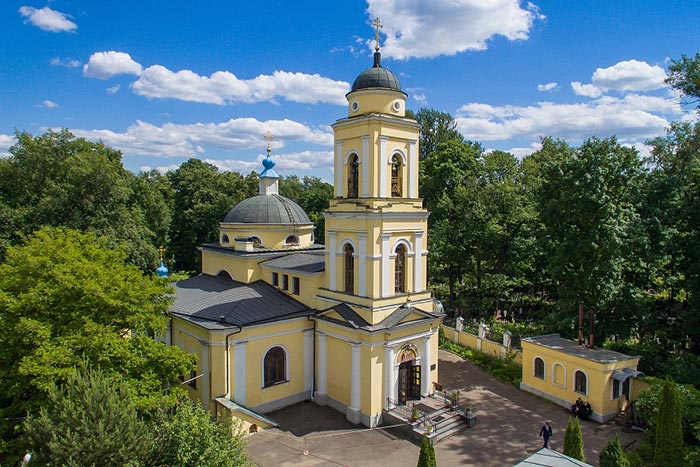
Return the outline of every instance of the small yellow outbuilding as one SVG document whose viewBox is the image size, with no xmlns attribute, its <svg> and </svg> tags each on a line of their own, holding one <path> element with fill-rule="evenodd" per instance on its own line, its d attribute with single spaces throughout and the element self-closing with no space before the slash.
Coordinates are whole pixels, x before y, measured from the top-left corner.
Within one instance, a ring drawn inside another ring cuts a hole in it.
<svg viewBox="0 0 700 467">
<path fill-rule="evenodd" d="M 635 379 L 643 374 L 637 370 L 639 357 L 599 348 L 591 348 L 563 338 L 558 334 L 550 334 L 522 339 L 523 367 L 521 389 L 548 399 L 562 406 L 569 408 L 580 398 L 591 405 L 590 419 L 603 423 L 615 417 L 636 396 L 639 388 L 633 387 Z"/>
</svg>

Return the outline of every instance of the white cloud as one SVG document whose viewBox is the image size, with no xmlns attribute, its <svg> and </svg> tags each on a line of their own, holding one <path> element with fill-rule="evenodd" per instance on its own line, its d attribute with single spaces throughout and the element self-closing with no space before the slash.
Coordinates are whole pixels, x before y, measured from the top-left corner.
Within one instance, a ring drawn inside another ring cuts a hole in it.
<svg viewBox="0 0 700 467">
<path fill-rule="evenodd" d="M 342 105 L 346 105 L 345 95 L 349 90 L 349 83 L 337 81 L 315 74 L 310 74 L 276 71 L 271 75 L 262 75 L 249 80 L 241 80 L 233 73 L 226 71 L 217 71 L 208 77 L 199 75 L 189 70 L 172 71 L 160 65 L 154 65 L 145 69 L 137 81 L 131 84 L 132 90 L 137 94 L 152 98 L 173 98 L 188 101 L 224 105 L 228 103 L 239 102 L 250 103 L 268 101 L 281 97 L 288 101 L 303 103 L 315 103 L 322 102 Z"/>
<path fill-rule="evenodd" d="M 107 93 L 111 94 L 115 94 L 116 93 L 120 90 L 120 86 L 118 83 L 117 85 L 110 87 L 106 89 Z"/>
<path fill-rule="evenodd" d="M 594 135 L 603 137 L 615 134 L 621 141 L 652 137 L 661 134 L 669 123 L 665 116 L 682 114 L 679 104 L 664 99 L 646 96 L 630 95 L 622 99 L 607 97 L 585 103 L 571 104 L 560 104 L 545 102 L 530 106 L 516 106 L 508 105 L 496 107 L 480 103 L 467 104 L 458 109 L 456 120 L 460 132 L 468 139 L 480 141 L 502 141 L 514 138 L 527 138 L 536 139 L 542 136 L 550 136 L 568 139 L 581 140 Z"/>
<path fill-rule="evenodd" d="M 537 87 L 538 91 L 544 92 L 551 91 L 557 88 L 558 87 L 558 83 L 554 82 L 548 82 L 550 83 L 543 84 L 539 84 Z"/>
<path fill-rule="evenodd" d="M 76 68 L 80 66 L 81 62 L 77 60 L 71 59 L 67 59 L 63 60 L 58 57 L 55 57 L 51 59 L 50 64 L 53 66 L 58 66 L 70 68 Z"/>
<path fill-rule="evenodd" d="M 131 58 L 128 53 L 111 51 L 93 53 L 90 57 L 87 64 L 83 66 L 83 74 L 88 77 L 102 79 L 107 79 L 120 74 L 127 74 L 140 75 L 142 71 L 142 66 Z"/>
<path fill-rule="evenodd" d="M 264 147 L 265 142 L 262 135 L 269 129 L 276 137 L 273 147 L 280 148 L 286 142 L 298 141 L 331 147 L 334 139 L 329 127 L 313 128 L 291 120 L 275 120 L 261 121 L 251 118 L 238 118 L 219 123 L 174 124 L 169 122 L 159 127 L 148 122 L 138 121 L 127 128 L 125 132 L 119 133 L 109 130 L 96 130 L 74 129 L 70 130 L 77 136 L 93 140 L 102 140 L 107 144 L 120 150 L 127 155 L 143 155 L 163 157 L 192 157 L 203 152 L 203 146 L 221 150 L 244 150 Z"/>
<path fill-rule="evenodd" d="M 596 69 L 591 78 L 592 84 L 583 84 L 579 82 L 572 82 L 571 85 L 574 92 L 579 95 L 590 97 L 598 97 L 609 91 L 617 91 L 621 92 L 638 91 L 642 92 L 655 90 L 665 87 L 666 72 L 661 67 L 632 59 L 627 61 L 622 61 L 610 67 Z"/>
<path fill-rule="evenodd" d="M 0 134 L 0 157 L 8 157 L 9 153 L 8 151 L 10 147 L 16 143 L 15 135 L 8 135 Z"/>
<path fill-rule="evenodd" d="M 506 151 L 514 155 L 517 159 L 522 159 L 527 156 L 542 149 L 542 144 L 539 142 L 532 142 L 529 146 L 525 147 L 515 147 L 511 148 Z"/>
<path fill-rule="evenodd" d="M 320 168 L 333 168 L 333 151 L 303 151 L 294 153 L 280 153 L 276 152 L 271 155 L 276 164 L 274 169 L 289 173 Z M 243 173 L 248 173 L 252 171 L 260 172 L 262 169 L 262 161 L 266 156 L 259 153 L 254 161 L 230 159 L 222 160 L 205 159 L 205 161 L 215 166 L 223 171 L 235 171 Z"/>
<path fill-rule="evenodd" d="M 527 39 L 534 20 L 545 18 L 534 4 L 528 3 L 523 9 L 520 0 L 492 0 L 488 2 L 471 0 L 434 0 L 427 2 L 412 0 L 369 0 L 368 12 L 372 18 L 379 17 L 383 22 L 383 31 L 387 36 L 381 52 L 397 59 L 435 57 L 441 55 L 450 55 L 469 50 L 483 50 L 487 48 L 487 41 L 498 34 L 512 41 Z"/>
<path fill-rule="evenodd" d="M 52 32 L 69 32 L 77 29 L 77 24 L 68 19 L 69 15 L 52 9 L 47 6 L 40 9 L 28 6 L 23 6 L 19 8 L 19 13 L 25 18 L 25 23 L 29 23 L 45 31 Z"/>
<path fill-rule="evenodd" d="M 58 108 L 59 106 L 58 104 L 52 101 L 47 99 L 42 102 L 41 106 L 49 109 Z"/>
</svg>

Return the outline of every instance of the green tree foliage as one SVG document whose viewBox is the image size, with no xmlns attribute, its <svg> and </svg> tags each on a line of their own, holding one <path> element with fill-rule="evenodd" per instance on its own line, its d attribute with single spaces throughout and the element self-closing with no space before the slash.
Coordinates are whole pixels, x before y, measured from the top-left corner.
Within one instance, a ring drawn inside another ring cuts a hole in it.
<svg viewBox="0 0 700 467">
<path fill-rule="evenodd" d="M 17 144 L 11 147 L 9 157 L 0 159 L 0 252 L 9 246 L 20 242 L 23 237 L 44 226 L 64 226 L 83 231 L 92 231 L 108 238 L 111 246 L 121 245 L 127 250 L 130 261 L 145 270 L 153 268 L 157 265 L 156 235 L 147 221 L 144 211 L 135 192 L 135 176 L 122 167 L 121 153 L 100 143 L 89 142 L 82 138 L 76 138 L 66 130 L 55 132 L 50 130 L 37 137 L 25 132 L 17 133 Z"/>
<path fill-rule="evenodd" d="M 76 366 L 85 361 L 111 375 L 119 375 L 130 388 L 137 407 L 144 412 L 151 412 L 163 404 L 172 405 L 183 391 L 178 386 L 167 390 L 172 384 L 177 385 L 179 376 L 190 372 L 194 367 L 194 357 L 186 354 L 178 348 L 165 346 L 147 336 L 153 331 L 163 332 L 169 303 L 166 297 L 169 287 L 161 280 L 145 274 L 135 266 L 126 264 L 126 252 L 108 248 L 108 240 L 91 233 L 87 234 L 64 228 L 46 228 L 36 232 L 23 246 L 12 246 L 7 251 L 5 263 L 0 265 L 0 360 L 0 417 L 4 439 L 12 439 L 16 434 L 16 421 L 28 411 L 37 408 L 54 383 L 66 380 Z"/>
<path fill-rule="evenodd" d="M 98 370 L 72 370 L 63 385 L 49 387 L 46 402 L 37 414 L 29 416 L 24 427 L 30 450 L 33 454 L 31 465 L 80 467 L 87 466 L 121 467 L 127 465 L 136 467 L 149 465 L 148 458 L 154 446 L 154 435 L 147 425 L 139 416 L 133 399 L 130 394 L 128 385 L 116 382 L 104 376 Z"/>
<path fill-rule="evenodd" d="M 419 156 L 420 160 L 424 160 L 430 157 L 437 151 L 440 144 L 450 141 L 463 142 L 463 137 L 456 128 L 456 122 L 452 116 L 448 113 L 439 111 L 432 108 L 422 108 L 416 113 L 407 110 L 406 117 L 413 118 L 421 125 L 421 131 L 419 143 Z"/>
<path fill-rule="evenodd" d="M 570 417 L 568 421 L 564 439 L 563 449 L 563 453 L 568 456 L 581 461 L 585 461 L 583 439 L 579 419 L 575 417 Z"/>
<path fill-rule="evenodd" d="M 231 416 L 222 416 L 217 420 L 212 420 L 210 415 L 199 403 L 184 399 L 179 403 L 174 414 L 161 417 L 156 424 L 156 442 L 157 448 L 154 457 L 159 461 L 158 465 L 177 467 L 229 467 L 249 465 L 245 450 L 245 439 L 239 424 L 234 422 Z"/>
<path fill-rule="evenodd" d="M 630 463 L 620 444 L 618 437 L 616 436 L 615 440 L 609 442 L 601 451 L 599 457 L 599 467 L 630 467 Z"/>
<path fill-rule="evenodd" d="M 417 465 L 417 467 L 436 467 L 436 461 L 434 448 L 426 436 L 424 436 L 421 443 L 421 447 Z"/>
<path fill-rule="evenodd" d="M 170 253 L 175 256 L 175 268 L 180 271 L 197 272 L 201 269 L 201 256 L 197 248 L 200 244 L 218 241 L 219 223 L 223 220 L 228 211 L 241 201 L 250 196 L 251 182 L 235 172 L 219 172 L 214 165 L 191 158 L 175 170 L 166 174 L 174 190 L 173 211 L 170 233 Z"/>
<path fill-rule="evenodd" d="M 591 138 L 576 149 L 560 144 L 544 141 L 543 151 L 554 151 L 543 165 L 542 172 L 543 181 L 537 193 L 541 218 L 545 227 L 548 241 L 547 250 L 549 271 L 557 286 L 559 302 L 563 315 L 559 317 L 563 323 L 576 321 L 578 303 L 596 311 L 599 324 L 596 336 L 604 333 L 625 335 L 633 328 L 637 317 L 623 314 L 617 304 L 637 265 L 637 243 L 643 240 L 637 207 L 642 169 L 640 160 L 635 149 L 621 146 L 614 138 L 603 139 Z"/>
<path fill-rule="evenodd" d="M 688 99 L 685 103 L 692 104 L 697 103 L 700 99 L 700 53 L 696 53 L 694 57 L 689 57 L 682 54 L 680 59 L 671 61 L 668 72 L 666 83 L 678 90 Z"/>
<path fill-rule="evenodd" d="M 680 467 L 685 465 L 683 459 L 684 450 L 680 394 L 674 382 L 667 379 L 662 386 L 656 420 L 654 446 L 654 464 L 658 467 Z"/>
</svg>

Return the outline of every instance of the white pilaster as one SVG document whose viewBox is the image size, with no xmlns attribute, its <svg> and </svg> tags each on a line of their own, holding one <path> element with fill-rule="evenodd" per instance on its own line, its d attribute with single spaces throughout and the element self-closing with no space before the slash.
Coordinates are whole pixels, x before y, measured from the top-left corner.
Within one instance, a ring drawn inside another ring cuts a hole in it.
<svg viewBox="0 0 700 467">
<path fill-rule="evenodd" d="M 347 420 L 355 424 L 360 423 L 361 419 L 361 345 L 358 343 L 351 343 L 352 350 L 351 361 L 351 385 L 350 404 L 347 409 L 346 416 Z"/>
<path fill-rule="evenodd" d="M 336 261 L 337 263 L 336 254 L 336 241 L 337 233 L 334 231 L 328 231 L 328 239 L 329 245 L 328 249 L 329 261 L 329 288 L 332 292 L 336 290 Z"/>
<path fill-rule="evenodd" d="M 395 361 L 394 346 L 385 346 L 385 360 L 384 365 L 385 387 L 385 396 L 384 403 L 387 408 L 389 404 L 387 399 L 390 398 L 396 402 L 398 398 L 396 392 L 396 379 L 394 373 Z"/>
<path fill-rule="evenodd" d="M 361 193 L 361 197 L 369 197 L 370 182 L 369 171 L 370 166 L 369 157 L 369 146 L 370 136 L 361 136 L 362 146 L 362 170 Z"/>
<path fill-rule="evenodd" d="M 382 274 L 382 297 L 389 297 L 392 293 L 390 277 L 389 271 L 390 253 L 390 243 L 391 233 L 381 233 L 382 241 L 382 262 L 381 266 Z"/>
<path fill-rule="evenodd" d="M 424 290 L 423 277 L 423 257 L 422 252 L 423 236 L 423 232 L 415 232 L 414 257 L 414 292 L 420 292 Z"/>
<path fill-rule="evenodd" d="M 304 391 L 310 391 L 313 387 L 313 365 L 314 359 L 313 346 L 314 332 L 312 329 L 304 330 Z"/>
<path fill-rule="evenodd" d="M 387 150 L 388 136 L 379 136 L 380 145 L 379 166 L 380 171 L 379 184 L 379 197 L 383 198 L 387 197 L 387 171 L 388 167 Z"/>
<path fill-rule="evenodd" d="M 358 292 L 359 296 L 366 296 L 366 286 L 367 282 L 366 271 L 367 260 L 366 257 L 367 243 L 367 239 L 368 235 L 365 233 L 358 233 L 359 245 L 358 250 L 359 270 L 359 288 Z"/>
<path fill-rule="evenodd" d="M 431 383 L 430 364 L 431 360 L 430 349 L 430 336 L 426 336 L 422 338 L 423 342 L 423 346 L 421 358 L 421 396 L 428 396 L 430 393 Z"/>
<path fill-rule="evenodd" d="M 202 375 L 199 379 L 199 384 L 201 384 L 202 392 L 202 403 L 205 409 L 209 409 L 210 395 L 210 379 L 209 354 L 209 343 L 205 341 L 200 341 L 201 347 L 201 351 L 200 370 Z"/>
<path fill-rule="evenodd" d="M 418 161 L 417 140 L 409 140 L 408 172 L 408 198 L 417 198 L 418 196 L 417 183 L 418 177 L 417 173 Z"/>
<path fill-rule="evenodd" d="M 325 406 L 327 403 L 327 370 L 326 335 L 321 333 L 317 333 L 318 338 L 317 347 L 317 355 L 318 359 L 317 364 L 317 384 L 318 386 L 315 395 L 315 400 L 318 405 Z"/>
<path fill-rule="evenodd" d="M 343 145 L 343 141 L 336 141 L 335 148 L 335 158 L 334 175 L 334 179 L 335 193 L 336 197 L 342 197 L 344 192 L 343 188 L 344 186 L 343 173 L 343 169 L 344 163 L 342 151 Z"/>
<path fill-rule="evenodd" d="M 239 404 L 245 406 L 246 402 L 246 342 L 235 343 L 233 347 L 234 349 L 234 401 Z"/>
</svg>

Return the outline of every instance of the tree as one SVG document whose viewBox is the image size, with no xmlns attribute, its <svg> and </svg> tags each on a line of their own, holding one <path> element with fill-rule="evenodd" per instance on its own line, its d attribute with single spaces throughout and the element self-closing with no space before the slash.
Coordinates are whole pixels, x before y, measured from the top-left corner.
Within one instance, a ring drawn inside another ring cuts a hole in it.
<svg viewBox="0 0 700 467">
<path fill-rule="evenodd" d="M 24 425 L 25 433 L 33 456 L 32 464 L 51 466 L 67 466 L 71 467 L 92 466 L 116 467 L 149 465 L 148 461 L 149 455 L 154 448 L 154 436 L 146 423 L 139 416 L 127 385 L 110 379 L 98 370 L 84 368 L 71 371 L 65 383 L 59 386 L 54 385 L 49 389 L 46 404 L 35 414 L 30 415 Z"/>
<path fill-rule="evenodd" d="M 568 456 L 581 461 L 585 461 L 583 439 L 579 419 L 575 417 L 569 418 L 564 438 L 563 453 Z"/>
<path fill-rule="evenodd" d="M 134 193 L 134 175 L 123 168 L 120 152 L 105 145 L 77 138 L 66 130 L 57 132 L 49 130 L 43 135 L 34 136 L 25 132 L 17 132 L 17 144 L 11 147 L 9 157 L 0 159 L 0 239 L 5 247 L 20 243 L 23 237 L 44 226 L 63 226 L 83 231 L 92 231 L 108 238 L 111 246 L 121 245 L 128 250 L 129 261 L 145 270 L 151 270 L 158 264 L 154 233 L 147 224 L 142 207 Z"/>
<path fill-rule="evenodd" d="M 436 461 L 434 447 L 430 442 L 426 436 L 423 436 L 420 452 L 418 460 L 417 467 L 436 467 Z"/>
<path fill-rule="evenodd" d="M 685 103 L 692 104 L 697 103 L 700 99 L 700 53 L 696 53 L 694 57 L 689 57 L 683 54 L 679 60 L 672 60 L 669 66 L 668 75 L 666 82 L 679 91 L 690 100 Z"/>
<path fill-rule="evenodd" d="M 662 387 L 659 402 L 659 406 L 656 420 L 654 446 L 654 464 L 659 467 L 679 467 L 684 465 L 683 455 L 684 451 L 680 394 L 674 382 L 667 378 Z"/>
<path fill-rule="evenodd" d="M 160 465 L 174 467 L 231 467 L 248 465 L 245 448 L 245 438 L 240 428 L 240 424 L 234 422 L 230 415 L 221 416 L 216 420 L 212 420 L 210 415 L 199 403 L 183 398 L 173 415 L 165 414 L 156 425 L 157 436 L 156 441 L 157 449 L 154 457 L 158 459 Z"/>
<path fill-rule="evenodd" d="M 407 110 L 406 117 L 413 118 L 421 125 L 419 144 L 419 156 L 420 160 L 424 160 L 430 157 L 438 148 L 443 143 L 450 141 L 454 141 L 463 142 L 463 137 L 456 127 L 456 122 L 450 113 L 443 112 L 430 108 L 421 108 L 416 114 Z"/>
<path fill-rule="evenodd" d="M 324 242 L 325 228 L 325 218 L 322 213 L 328 208 L 330 199 L 333 197 L 334 191 L 333 185 L 325 182 L 321 178 L 306 176 L 301 180 L 296 176 L 285 177 L 280 179 L 280 194 L 298 203 L 307 214 L 315 226 L 315 241 L 322 244 Z"/>
<path fill-rule="evenodd" d="M 630 464 L 620 444 L 618 437 L 616 436 L 615 440 L 609 442 L 600 452 L 599 461 L 599 467 L 630 467 Z"/>
<path fill-rule="evenodd" d="M 91 233 L 83 233 L 64 228 L 45 228 L 32 235 L 24 245 L 9 247 L 5 263 L 0 265 L 0 357 L 0 420 L 3 439 L 10 440 L 16 437 L 17 420 L 39 407 L 53 385 L 67 380 L 77 366 L 85 362 L 106 372 L 108 376 L 119 376 L 130 388 L 130 393 L 140 411 L 150 413 L 162 405 L 173 405 L 184 390 L 179 387 L 178 377 L 194 369 L 195 358 L 176 347 L 162 345 L 149 337 L 150 333 L 163 331 L 170 301 L 167 297 L 169 288 L 163 280 L 147 275 L 135 266 L 126 264 L 126 252 L 108 248 L 108 241 Z"/>
</svg>

